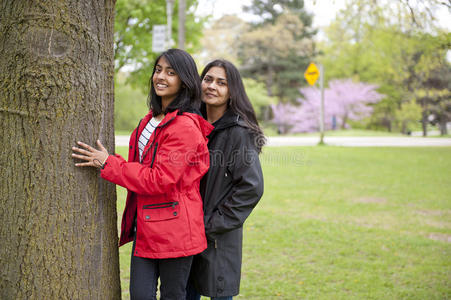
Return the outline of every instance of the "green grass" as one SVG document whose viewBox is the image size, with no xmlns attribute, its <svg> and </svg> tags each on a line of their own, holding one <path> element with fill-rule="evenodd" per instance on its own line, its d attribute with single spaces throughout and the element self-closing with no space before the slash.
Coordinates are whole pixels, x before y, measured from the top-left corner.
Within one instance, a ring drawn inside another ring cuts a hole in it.
<svg viewBox="0 0 451 300">
<path fill-rule="evenodd" d="M 265 148 L 261 158 L 265 179 L 265 194 L 245 225 L 241 292 L 237 299 L 451 299 L 451 148 L 356 148 L 334 147 L 285 147 L 281 148 Z M 120 247 L 121 276 L 123 299 L 128 299 L 130 245 Z M 122 214 L 125 193 L 122 188 L 118 188 L 118 208 Z M 117 152 L 126 153 L 126 147 L 120 147 Z"/>
<path fill-rule="evenodd" d="M 334 136 L 353 137 L 406 137 L 410 136 L 406 135 L 396 132 L 379 131 L 371 130 L 349 129 L 345 130 L 331 130 L 325 132 L 325 136 L 336 137 Z M 265 135 L 270 136 L 291 136 L 308 137 L 315 136 L 319 137 L 319 132 L 303 133 L 290 134 L 282 135 L 278 135 L 276 130 L 271 127 L 265 127 L 263 128 Z M 117 135 L 122 135 L 129 136 L 133 130 L 129 131 L 123 130 L 119 130 L 114 133 Z M 427 136 L 427 138 L 450 138 L 451 136 L 450 134 L 441 136 L 439 135 Z"/>
<path fill-rule="evenodd" d="M 125 130 L 116 130 L 115 133 L 116 137 L 118 135 L 126 136 L 130 136 L 133 131 L 134 130 L 129 131 Z"/>
</svg>

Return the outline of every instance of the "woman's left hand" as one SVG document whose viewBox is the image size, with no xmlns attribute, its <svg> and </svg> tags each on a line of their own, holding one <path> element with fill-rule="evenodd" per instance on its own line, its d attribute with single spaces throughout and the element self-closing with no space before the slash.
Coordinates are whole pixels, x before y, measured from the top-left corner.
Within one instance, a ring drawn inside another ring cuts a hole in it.
<svg viewBox="0 0 451 300">
<path fill-rule="evenodd" d="M 78 148 L 76 147 L 72 147 L 72 151 L 80 153 L 78 154 L 72 153 L 72 157 L 87 161 L 82 163 L 76 163 L 75 166 L 80 167 L 95 167 L 99 168 L 102 167 L 109 155 L 108 152 L 98 139 L 97 144 L 100 150 L 98 150 L 82 142 L 77 142 L 77 144 L 85 149 Z"/>
</svg>

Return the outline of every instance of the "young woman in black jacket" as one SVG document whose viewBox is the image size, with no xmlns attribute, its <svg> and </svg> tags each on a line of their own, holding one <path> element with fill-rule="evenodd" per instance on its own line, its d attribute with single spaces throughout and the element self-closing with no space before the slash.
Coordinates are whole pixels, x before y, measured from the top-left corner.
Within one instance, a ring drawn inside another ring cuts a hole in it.
<svg viewBox="0 0 451 300">
<path fill-rule="evenodd" d="M 200 295 L 223 300 L 230 299 L 239 293 L 241 270 L 243 224 L 260 199 L 263 193 L 263 177 L 259 159 L 259 154 L 265 142 L 265 138 L 261 129 L 258 124 L 253 108 L 248 98 L 240 75 L 236 67 L 230 62 L 223 60 L 215 60 L 207 65 L 201 74 L 202 84 L 203 116 L 215 127 L 209 136 L 208 146 L 210 153 L 210 169 L 201 181 L 200 190 L 204 206 L 204 216 L 208 247 L 204 252 L 195 256 L 193 262 L 187 296 L 189 300 L 200 299 Z"/>
</svg>

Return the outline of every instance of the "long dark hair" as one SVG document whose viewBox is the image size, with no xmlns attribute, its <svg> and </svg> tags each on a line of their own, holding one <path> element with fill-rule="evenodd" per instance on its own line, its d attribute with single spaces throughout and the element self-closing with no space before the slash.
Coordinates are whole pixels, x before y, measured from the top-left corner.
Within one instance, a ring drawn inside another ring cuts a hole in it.
<svg viewBox="0 0 451 300">
<path fill-rule="evenodd" d="M 206 65 L 201 74 L 201 79 L 202 81 L 206 74 L 212 67 L 219 67 L 225 70 L 227 82 L 230 98 L 228 102 L 228 108 L 241 117 L 254 135 L 254 143 L 259 153 L 266 142 L 266 139 L 258 123 L 254 109 L 246 93 L 244 85 L 240 74 L 237 68 L 229 61 L 221 59 L 216 59 Z"/>
<path fill-rule="evenodd" d="M 164 113 L 171 112 L 178 109 L 181 112 L 194 112 L 198 110 L 200 106 L 201 90 L 201 86 L 197 68 L 195 63 L 190 54 L 180 49 L 169 49 L 161 54 L 155 61 L 152 74 L 149 80 L 150 89 L 147 100 L 147 104 L 155 116 Z M 165 111 L 162 110 L 162 98 L 156 94 L 152 79 L 156 70 L 156 66 L 161 57 L 164 57 L 179 77 L 182 83 L 178 94 L 174 100 L 166 107 Z"/>
</svg>

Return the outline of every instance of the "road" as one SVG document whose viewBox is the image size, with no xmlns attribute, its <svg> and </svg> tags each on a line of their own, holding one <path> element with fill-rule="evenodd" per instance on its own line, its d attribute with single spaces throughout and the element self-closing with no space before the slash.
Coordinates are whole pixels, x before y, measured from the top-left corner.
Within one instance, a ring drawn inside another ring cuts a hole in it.
<svg viewBox="0 0 451 300">
<path fill-rule="evenodd" d="M 328 137 L 326 136 L 324 140 L 327 145 L 335 146 L 356 147 L 410 147 L 445 146 L 451 147 L 451 138 L 434 138 L 412 137 Z M 312 146 L 317 145 L 319 141 L 319 137 L 292 137 L 279 136 L 275 137 L 268 137 L 267 146 Z M 116 136 L 116 146 L 128 146 L 129 136 Z"/>
</svg>

